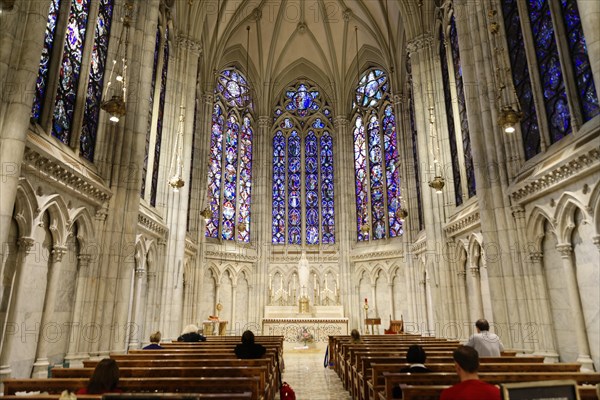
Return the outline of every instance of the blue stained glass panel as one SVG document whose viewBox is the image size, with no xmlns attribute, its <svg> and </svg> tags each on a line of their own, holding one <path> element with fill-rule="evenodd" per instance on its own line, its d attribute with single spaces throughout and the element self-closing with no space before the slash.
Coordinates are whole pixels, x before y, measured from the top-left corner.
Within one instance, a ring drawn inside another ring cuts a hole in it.
<svg viewBox="0 0 600 400">
<path fill-rule="evenodd" d="M 222 176 L 222 150 L 224 123 L 224 118 L 222 108 L 216 103 L 213 109 L 212 120 L 211 138 L 208 175 L 208 198 L 210 210 L 213 213 L 206 225 L 205 236 L 212 238 L 218 238 L 219 229 L 220 213 L 221 180 Z"/>
<path fill-rule="evenodd" d="M 80 74 L 85 36 L 87 24 L 89 8 L 89 0 L 72 0 L 67 25 L 66 37 L 58 82 L 58 87 L 55 102 L 52 125 L 52 135 L 63 143 L 68 144 L 70 143 L 72 129 L 73 117 Z"/>
<path fill-rule="evenodd" d="M 355 125 L 353 133 L 354 139 L 354 156 L 355 178 L 356 205 L 357 209 L 357 241 L 369 241 L 369 230 L 365 229 L 369 227 L 368 194 L 368 187 L 369 183 L 367 173 L 366 142 L 364 124 L 360 116 L 355 119 Z"/>
<path fill-rule="evenodd" d="M 322 244 L 331 244 L 335 243 L 334 191 L 334 178 L 333 155 L 333 141 L 329 131 L 325 131 L 320 139 L 321 190 L 322 240 Z"/>
<path fill-rule="evenodd" d="M 166 88 L 168 71 L 169 51 L 169 40 L 168 42 L 169 31 L 167 27 L 164 34 L 163 53 L 163 64 L 161 74 L 161 82 L 159 99 L 156 134 L 156 140 L 154 152 L 154 158 L 150 196 L 150 205 L 154 207 L 156 205 L 156 201 L 158 182 L 158 176 L 160 161 L 162 138 L 162 132 L 164 121 L 164 111 L 166 95 Z"/>
<path fill-rule="evenodd" d="M 146 177 L 147 174 L 148 160 L 152 127 L 152 119 L 155 88 L 157 77 L 158 59 L 159 55 L 161 34 L 160 35 L 160 30 L 157 26 L 156 33 L 154 55 L 153 68 L 149 101 L 149 107 L 145 148 L 145 152 L 143 168 L 141 190 L 141 197 L 143 198 L 145 193 Z"/>
<path fill-rule="evenodd" d="M 502 9 L 508 47 L 508 54 L 511 64 L 511 71 L 515 89 L 523 115 L 521 122 L 521 135 L 526 159 L 530 159 L 541 151 L 541 143 L 539 127 L 536 108 L 532 93 L 531 84 L 520 21 L 516 0 L 502 0 Z"/>
<path fill-rule="evenodd" d="M 463 203 L 463 199 L 459 161 L 457 144 L 456 140 L 454 114 L 452 102 L 452 98 L 450 84 L 450 77 L 448 68 L 446 48 L 444 41 L 443 31 L 440 27 L 440 43 L 439 48 L 441 63 L 442 80 L 444 92 L 444 96 L 446 112 L 446 119 L 449 135 L 449 140 L 450 154 L 452 162 L 453 183 L 455 194 L 455 204 L 458 206 Z"/>
<path fill-rule="evenodd" d="M 395 237 L 400 236 L 403 232 L 403 223 L 396 215 L 396 211 L 401 207 L 400 190 L 400 180 L 399 171 L 396 165 L 399 160 L 398 155 L 396 125 L 395 116 L 391 105 L 388 104 L 384 111 L 383 127 L 384 141 L 384 148 L 386 171 L 387 201 L 388 213 L 389 237 Z"/>
<path fill-rule="evenodd" d="M 314 132 L 311 130 L 305 139 L 305 179 L 306 183 L 305 194 L 306 214 L 316 216 L 317 218 L 306 219 L 305 223 L 306 235 L 306 240 L 307 244 L 319 244 L 319 223 L 318 219 L 319 209 L 319 204 L 318 187 L 319 179 L 317 165 L 318 150 L 317 149 L 317 139 Z"/>
<path fill-rule="evenodd" d="M 385 226 L 384 195 L 384 187 L 380 127 L 377 117 L 374 114 L 370 119 L 368 127 L 368 139 L 369 155 L 370 177 L 371 205 L 372 224 L 374 232 L 373 239 L 380 239 L 385 238 L 386 232 Z"/>
<path fill-rule="evenodd" d="M 289 176 L 288 189 L 288 205 L 290 216 L 288 220 L 288 244 L 301 244 L 301 234 L 300 230 L 301 220 L 299 217 L 301 210 L 301 188 L 300 184 L 301 178 L 301 142 L 297 131 L 293 131 L 288 139 L 288 172 Z M 299 218 L 294 218 L 295 214 Z"/>
<path fill-rule="evenodd" d="M 45 97 L 48 80 L 48 76 L 56 30 L 59 15 L 61 0 L 52 0 L 49 7 L 48 18 L 46 26 L 44 42 L 36 84 L 34 100 L 31 115 L 34 120 L 38 121 L 41 115 L 41 111 Z"/>
<path fill-rule="evenodd" d="M 536 54 L 537 62 L 543 90 L 544 101 L 550 132 L 550 139 L 553 144 L 572 132 L 570 115 L 559 58 L 551 16 L 548 2 L 544 0 L 529 0 L 528 7 Z"/>
<path fill-rule="evenodd" d="M 83 157 L 89 161 L 93 161 L 98 125 L 98 120 L 102 98 L 103 79 L 104 77 L 112 17 L 113 7 L 113 0 L 101 0 L 99 7 L 98 17 L 95 30 L 94 43 L 92 51 L 88 84 L 84 113 L 82 131 L 80 137 L 80 152 Z"/>
<path fill-rule="evenodd" d="M 286 140 L 281 131 L 277 131 L 273 139 L 273 198 L 272 211 L 273 215 L 272 232 L 272 242 L 275 244 L 285 244 L 286 223 L 285 219 L 286 213 Z"/>
<path fill-rule="evenodd" d="M 452 16 L 450 23 L 450 29 L 449 36 L 455 75 L 456 86 L 458 102 L 458 106 L 462 135 L 465 171 L 466 171 L 468 194 L 469 198 L 476 194 L 476 186 L 474 168 L 471 150 L 470 136 L 465 99 L 459 48 L 458 39 L 458 35 L 454 16 Z"/>
<path fill-rule="evenodd" d="M 424 223 L 423 210 L 421 196 L 421 187 L 418 151 L 418 142 L 417 131 L 415 121 L 415 115 L 414 102 L 412 90 L 412 84 L 411 63 L 410 58 L 406 60 L 409 85 L 408 95 L 409 99 L 409 107 L 410 125 L 412 141 L 413 165 L 414 174 L 416 185 L 417 206 L 418 210 L 419 230 L 424 229 Z"/>
<path fill-rule="evenodd" d="M 233 228 L 235 224 L 236 198 L 237 193 L 236 191 L 238 175 L 238 144 L 239 124 L 237 118 L 234 114 L 230 113 L 227 120 L 223 146 L 225 159 L 224 164 L 224 188 L 223 197 L 225 201 L 223 207 L 223 215 L 222 238 L 226 240 L 234 240 L 234 235 Z"/>
<path fill-rule="evenodd" d="M 567 33 L 570 54 L 575 76 L 580 106 L 584 122 L 588 121 L 600 113 L 600 109 L 588 55 L 586 43 L 582 28 L 577 4 L 577 0 L 560 0 L 562 12 Z"/>
<path fill-rule="evenodd" d="M 251 120 L 248 114 L 244 119 L 240 135 L 239 150 L 240 169 L 239 186 L 239 206 L 238 227 L 243 225 L 244 229 L 238 229 L 237 234 L 237 241 L 249 242 L 250 238 L 250 218 L 251 198 L 252 176 L 252 141 L 253 133 L 251 125 Z"/>
</svg>

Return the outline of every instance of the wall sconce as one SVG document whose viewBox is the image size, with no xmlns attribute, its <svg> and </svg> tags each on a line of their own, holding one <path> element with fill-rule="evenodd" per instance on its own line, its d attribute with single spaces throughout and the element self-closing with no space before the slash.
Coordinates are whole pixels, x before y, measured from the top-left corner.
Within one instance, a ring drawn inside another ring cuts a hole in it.
<svg viewBox="0 0 600 400">
<path fill-rule="evenodd" d="M 209 207 L 207 207 L 200 212 L 200 216 L 204 219 L 205 223 L 208 223 L 212 217 L 213 215 L 213 214 Z"/>
</svg>

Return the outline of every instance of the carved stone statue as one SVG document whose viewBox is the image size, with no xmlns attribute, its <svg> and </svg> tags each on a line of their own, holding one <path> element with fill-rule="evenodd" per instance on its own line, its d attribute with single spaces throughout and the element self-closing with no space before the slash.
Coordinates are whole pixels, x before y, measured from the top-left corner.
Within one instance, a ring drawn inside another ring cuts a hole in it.
<svg viewBox="0 0 600 400">
<path fill-rule="evenodd" d="M 298 266 L 298 273 L 300 289 L 300 296 L 308 296 L 308 290 L 309 278 L 310 274 L 309 261 L 307 260 L 305 252 L 303 250 Z"/>
</svg>

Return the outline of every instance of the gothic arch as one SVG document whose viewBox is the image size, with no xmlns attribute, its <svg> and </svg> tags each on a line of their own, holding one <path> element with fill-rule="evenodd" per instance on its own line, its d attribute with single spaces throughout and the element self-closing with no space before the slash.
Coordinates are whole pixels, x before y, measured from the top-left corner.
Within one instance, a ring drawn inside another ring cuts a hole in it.
<svg viewBox="0 0 600 400">
<path fill-rule="evenodd" d="M 556 211 L 555 216 L 557 237 L 560 243 L 571 243 L 571 235 L 576 226 L 575 221 L 575 212 L 579 209 L 583 215 L 584 221 L 588 219 L 588 213 L 586 212 L 586 208 L 579 200 L 569 193 L 564 193 L 559 200 L 556 207 Z"/>
<path fill-rule="evenodd" d="M 53 245 L 63 245 L 67 236 L 67 226 L 71 226 L 71 222 L 69 219 L 69 214 L 67 206 L 61 196 L 56 193 L 45 198 L 45 203 L 40 208 L 38 218 L 42 217 L 46 211 L 48 211 L 49 217 L 49 229 L 52 233 Z"/>
<path fill-rule="evenodd" d="M 78 233 L 77 238 L 80 248 L 81 249 L 86 250 L 88 245 L 91 243 L 95 243 L 95 232 L 93 224 L 91 215 L 88 209 L 84 207 L 75 209 L 71 214 L 70 219 L 72 222 L 68 228 L 70 232 L 77 223 Z"/>
<path fill-rule="evenodd" d="M 527 220 L 527 224 L 526 228 L 528 241 L 532 241 L 537 249 L 542 249 L 542 242 L 545 235 L 545 223 L 548 222 L 550 228 L 556 235 L 556 225 L 551 217 L 541 207 L 535 206 L 531 212 Z"/>
<path fill-rule="evenodd" d="M 17 223 L 20 237 L 30 237 L 32 233 L 32 228 L 34 223 L 34 219 L 37 217 L 39 205 L 34 190 L 26 179 L 21 179 L 17 188 L 16 198 L 13 215 Z"/>
</svg>

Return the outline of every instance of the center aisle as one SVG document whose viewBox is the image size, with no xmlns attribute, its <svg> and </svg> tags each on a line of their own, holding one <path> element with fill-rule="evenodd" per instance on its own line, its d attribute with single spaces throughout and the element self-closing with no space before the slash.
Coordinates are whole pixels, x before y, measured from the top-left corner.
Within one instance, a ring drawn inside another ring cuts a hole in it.
<svg viewBox="0 0 600 400">
<path fill-rule="evenodd" d="M 341 381 L 333 369 L 323 368 L 324 353 L 318 352 L 288 351 L 284 353 L 285 369 L 283 373 L 283 381 L 288 382 L 295 392 L 297 400 L 351 400 L 349 392 L 344 389 Z"/>
</svg>

